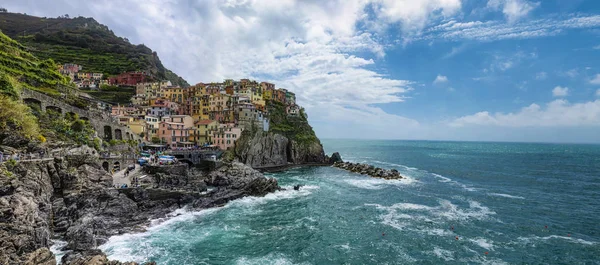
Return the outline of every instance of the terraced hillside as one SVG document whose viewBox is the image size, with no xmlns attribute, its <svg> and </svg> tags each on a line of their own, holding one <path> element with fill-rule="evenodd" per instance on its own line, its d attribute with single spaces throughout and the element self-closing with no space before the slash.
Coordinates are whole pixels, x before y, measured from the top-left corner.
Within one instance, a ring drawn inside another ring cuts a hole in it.
<svg viewBox="0 0 600 265">
<path fill-rule="evenodd" d="M 0 13 L 0 29 L 7 35 L 23 44 L 36 56 L 42 59 L 52 59 L 58 63 L 75 63 L 83 66 L 85 72 L 100 72 L 106 75 L 114 75 L 129 71 L 146 71 L 159 80 L 170 80 L 173 84 L 185 87 L 189 85 L 185 80 L 163 66 L 157 54 L 144 45 L 132 45 L 128 39 L 116 36 L 108 27 L 99 23 L 92 18 L 79 17 L 75 18 L 44 18 L 14 13 Z"/>
</svg>

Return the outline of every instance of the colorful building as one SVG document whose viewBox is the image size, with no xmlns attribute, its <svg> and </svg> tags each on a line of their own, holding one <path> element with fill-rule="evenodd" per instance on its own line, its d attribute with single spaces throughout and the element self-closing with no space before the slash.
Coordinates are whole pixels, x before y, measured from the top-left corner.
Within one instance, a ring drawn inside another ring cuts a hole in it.
<svg viewBox="0 0 600 265">
<path fill-rule="evenodd" d="M 219 129 L 213 132 L 213 138 L 214 142 L 213 144 L 218 146 L 222 150 L 227 150 L 235 146 L 236 141 L 238 140 L 242 132 L 242 128 L 236 127 L 235 124 L 230 123 L 228 124 L 220 124 Z"/>
<path fill-rule="evenodd" d="M 219 127 L 219 123 L 217 121 L 211 120 L 200 120 L 195 122 L 195 130 L 196 128 L 195 137 L 195 142 L 199 145 L 212 144 L 213 142 L 213 136 L 212 132 L 217 131 Z"/>
<path fill-rule="evenodd" d="M 145 82 L 151 78 L 145 73 L 143 72 L 126 72 L 128 73 L 123 73 L 117 76 L 111 77 L 109 79 L 109 84 L 111 85 L 132 86 L 137 86 L 137 84 Z"/>
</svg>

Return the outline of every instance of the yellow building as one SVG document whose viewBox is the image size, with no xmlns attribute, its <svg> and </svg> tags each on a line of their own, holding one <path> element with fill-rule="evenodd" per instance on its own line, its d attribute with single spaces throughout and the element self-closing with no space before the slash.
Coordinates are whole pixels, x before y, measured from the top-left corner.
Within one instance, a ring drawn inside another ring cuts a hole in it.
<svg viewBox="0 0 600 265">
<path fill-rule="evenodd" d="M 178 87 L 171 87 L 169 88 L 165 88 L 164 91 L 164 97 L 172 102 L 175 102 L 181 104 L 185 103 L 187 99 L 187 94 L 185 90 L 185 89 Z"/>
<path fill-rule="evenodd" d="M 200 120 L 196 122 L 195 123 L 196 130 L 195 135 L 195 141 L 198 145 L 202 145 L 212 143 L 213 141 L 212 136 L 212 132 L 216 131 L 219 127 L 219 123 L 217 121 L 209 120 Z"/>
<path fill-rule="evenodd" d="M 133 119 L 135 120 L 131 120 L 127 125 L 133 133 L 139 136 L 139 135 L 143 133 L 145 136 L 146 132 L 146 123 L 144 119 Z"/>
</svg>

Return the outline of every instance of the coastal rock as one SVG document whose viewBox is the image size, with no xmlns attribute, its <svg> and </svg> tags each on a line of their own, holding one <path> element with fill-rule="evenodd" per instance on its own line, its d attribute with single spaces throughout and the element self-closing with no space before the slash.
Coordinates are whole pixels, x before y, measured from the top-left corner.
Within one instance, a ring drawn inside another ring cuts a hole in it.
<svg viewBox="0 0 600 265">
<path fill-rule="evenodd" d="M 372 177 L 385 179 L 389 180 L 394 179 L 401 179 L 403 178 L 397 170 L 393 169 L 389 170 L 376 167 L 367 164 L 344 162 L 337 162 L 332 165 L 339 168 L 352 172 L 370 176 Z"/>
<path fill-rule="evenodd" d="M 280 167 L 290 165 L 315 164 L 322 164 L 327 162 L 325 156 L 322 145 L 317 141 L 303 143 L 299 143 L 280 134 L 258 131 L 253 133 L 251 132 L 246 133 L 236 142 L 235 153 L 237 160 L 254 168 Z"/>
<path fill-rule="evenodd" d="M 248 196 L 262 196 L 280 189 L 276 179 L 272 178 L 267 178 L 260 172 L 242 163 L 233 162 L 209 173 L 206 180 L 207 184 L 217 188 L 208 197 L 200 199 L 194 202 L 194 206 L 200 208 L 207 208 L 222 205 L 232 200 Z"/>
<path fill-rule="evenodd" d="M 54 255 L 49 249 L 44 247 L 45 248 L 40 248 L 30 254 L 28 260 L 23 264 L 28 265 L 54 265 L 56 264 L 56 260 Z"/>
<path fill-rule="evenodd" d="M 339 162 L 343 162 L 343 161 L 340 154 L 338 153 L 340 152 L 334 152 L 330 158 L 328 160 L 329 164 L 334 164 Z"/>
<path fill-rule="evenodd" d="M 168 165 L 146 166 L 143 168 L 145 172 L 151 176 L 151 187 L 159 189 L 179 189 L 191 191 L 202 192 L 207 190 L 206 184 L 204 181 L 204 177 L 195 170 L 189 170 L 187 164 L 177 164 L 173 165 Z"/>
</svg>

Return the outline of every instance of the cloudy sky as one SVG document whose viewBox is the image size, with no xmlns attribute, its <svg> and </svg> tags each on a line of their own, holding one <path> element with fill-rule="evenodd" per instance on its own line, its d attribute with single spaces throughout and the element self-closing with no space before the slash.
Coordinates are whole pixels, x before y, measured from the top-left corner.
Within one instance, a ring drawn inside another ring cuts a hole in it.
<svg viewBox="0 0 600 265">
<path fill-rule="evenodd" d="M 67 13 L 72 16 L 89 16 L 108 26 L 117 34 L 136 44 L 142 43 L 157 51 L 164 64 L 191 83 L 217 81 L 227 78 L 249 78 L 272 82 L 296 92 L 299 103 L 305 107 L 318 136 L 325 138 L 343 138 L 572 142 L 600 142 L 600 1 L 594 0 L 301 0 L 108 0 L 83 1 L 61 0 L 3 0 L 0 5 L 14 12 L 53 17 Z"/>
</svg>

